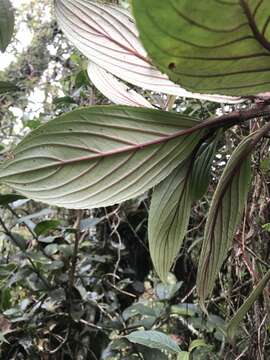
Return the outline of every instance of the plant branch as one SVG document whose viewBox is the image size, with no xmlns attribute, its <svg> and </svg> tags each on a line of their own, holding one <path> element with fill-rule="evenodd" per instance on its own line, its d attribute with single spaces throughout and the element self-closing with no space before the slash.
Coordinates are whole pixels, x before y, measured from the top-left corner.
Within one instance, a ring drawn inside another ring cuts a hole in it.
<svg viewBox="0 0 270 360">
<path fill-rule="evenodd" d="M 83 240 L 87 233 L 88 232 L 83 232 L 81 235 L 80 228 L 80 220 L 81 222 L 82 213 L 80 210 L 73 228 L 77 229 L 76 230 L 75 237 L 75 241 L 73 250 L 73 254 L 72 259 L 71 266 L 69 274 L 69 286 L 70 290 L 71 290 L 74 284 L 75 279 L 75 275 L 77 263 L 79 247 L 79 243 Z"/>
<path fill-rule="evenodd" d="M 260 106 L 247 110 L 241 110 L 232 112 L 229 114 L 223 115 L 212 119 L 208 119 L 190 128 L 178 131 L 170 135 L 162 136 L 160 138 L 140 144 L 133 145 L 120 148 L 116 149 L 106 152 L 102 152 L 96 155 L 82 157 L 64 161 L 61 161 L 61 164 L 74 163 L 84 161 L 88 161 L 95 158 L 105 157 L 110 156 L 121 153 L 140 150 L 145 148 L 151 145 L 155 145 L 165 143 L 169 141 L 186 135 L 189 135 L 199 130 L 205 129 L 209 129 L 220 128 L 226 126 L 232 126 L 240 123 L 254 118 L 261 117 L 270 116 L 270 106 Z M 47 166 L 55 166 L 55 164 Z"/>
<path fill-rule="evenodd" d="M 32 267 L 32 269 L 43 283 L 45 285 L 46 289 L 51 289 L 51 287 L 47 280 L 46 280 L 40 272 L 31 258 L 26 252 L 23 248 L 18 242 L 16 238 L 14 237 L 12 233 L 7 227 L 5 224 L 5 223 L 1 217 L 0 218 L 0 223 L 5 233 L 12 241 L 22 252 L 25 256 L 31 265 Z"/>
</svg>

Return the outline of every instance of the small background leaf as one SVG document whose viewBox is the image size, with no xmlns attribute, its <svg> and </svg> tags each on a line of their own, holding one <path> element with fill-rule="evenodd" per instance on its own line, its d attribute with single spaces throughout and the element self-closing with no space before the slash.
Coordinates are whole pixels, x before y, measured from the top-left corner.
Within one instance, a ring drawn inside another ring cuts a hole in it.
<svg viewBox="0 0 270 360">
<path fill-rule="evenodd" d="M 9 204 L 22 199 L 25 199 L 25 197 L 21 195 L 17 194 L 0 194 L 0 206 L 7 206 Z"/>
<path fill-rule="evenodd" d="M 14 30 L 14 15 L 12 5 L 10 1 L 11 0 L 0 0 L 0 48 L 1 52 L 5 52 L 6 49 L 12 37 Z"/>
<path fill-rule="evenodd" d="M 190 343 L 189 348 L 189 352 L 191 352 L 195 349 L 199 347 L 203 347 L 208 346 L 203 339 L 197 339 L 195 340 L 194 340 Z"/>
<path fill-rule="evenodd" d="M 182 352 L 176 342 L 172 340 L 169 336 L 164 334 L 164 333 L 157 331 L 146 331 L 140 330 L 142 331 L 136 331 L 126 336 L 129 341 L 135 343 L 149 347 L 161 350 L 166 350 L 172 353 L 177 353 Z"/>
<path fill-rule="evenodd" d="M 190 353 L 185 351 L 183 351 L 179 353 L 177 357 L 177 360 L 189 360 L 190 358 Z"/>
<path fill-rule="evenodd" d="M 0 94 L 3 94 L 9 92 L 14 92 L 19 90 L 19 89 L 13 82 L 5 81 L 0 81 Z"/>
<path fill-rule="evenodd" d="M 55 230 L 60 225 L 60 221 L 56 220 L 45 220 L 39 223 L 38 223 L 34 229 L 35 232 L 38 236 L 43 235 L 47 235 L 51 230 Z"/>
</svg>

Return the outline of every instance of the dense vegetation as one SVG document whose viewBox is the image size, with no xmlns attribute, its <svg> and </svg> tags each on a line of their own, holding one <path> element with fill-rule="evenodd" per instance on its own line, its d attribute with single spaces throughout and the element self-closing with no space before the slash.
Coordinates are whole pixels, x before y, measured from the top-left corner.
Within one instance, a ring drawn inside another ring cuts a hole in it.
<svg viewBox="0 0 270 360">
<path fill-rule="evenodd" d="M 0 358 L 4 360 L 19 359 L 104 359 L 108 360 L 133 359 L 196 359 L 267 359 L 270 355 L 269 258 L 270 254 L 269 185 L 269 73 L 268 64 L 270 45 L 269 4 L 265 1 L 172 1 L 134 0 L 131 4 L 136 26 L 130 13 L 130 4 L 126 1 L 103 2 L 86 0 L 26 1 L 12 8 L 9 0 L 0 0 L 0 117 L 1 160 L 0 181 Z M 6 53 L 14 60 L 4 66 Z M 23 46 L 29 37 L 29 46 Z"/>
</svg>

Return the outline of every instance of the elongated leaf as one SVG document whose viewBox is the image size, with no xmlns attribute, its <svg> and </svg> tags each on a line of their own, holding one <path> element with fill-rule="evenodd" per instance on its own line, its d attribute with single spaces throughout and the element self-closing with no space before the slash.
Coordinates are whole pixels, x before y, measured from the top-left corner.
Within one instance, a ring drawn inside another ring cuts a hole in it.
<svg viewBox="0 0 270 360">
<path fill-rule="evenodd" d="M 197 120 L 175 114 L 150 109 L 115 106 L 97 106 L 73 111 L 51 121 L 35 130 L 20 143 L 14 151 L 14 159 L 6 162 L 0 170 L 0 180 L 14 188 L 27 197 L 54 205 L 64 206 L 70 208 L 87 208 L 111 205 L 139 195 L 160 182 L 188 157 L 202 136 L 204 132 L 195 132 L 191 135 L 179 137 L 178 132 L 198 124 Z"/>
<path fill-rule="evenodd" d="M 133 0 L 133 8 L 135 17 L 142 41 L 149 55 L 162 72 L 168 74 L 171 80 L 178 83 L 190 91 L 206 93 L 217 93 L 229 95 L 250 95 L 269 91 L 270 79 L 270 69 L 269 65 L 270 53 L 270 27 L 269 23 L 270 9 L 270 3 L 266 0 L 219 1 L 215 0 L 202 1 L 192 0 L 173 0 L 167 1 L 145 0 Z"/>
<path fill-rule="evenodd" d="M 210 143 L 203 143 L 196 157 L 194 165 L 192 169 L 191 180 L 191 188 L 192 196 L 193 200 L 199 200 L 204 194 L 207 190 L 209 183 L 211 175 L 211 167 L 216 153 L 216 149 L 222 132 L 219 132 Z"/>
<path fill-rule="evenodd" d="M 14 30 L 14 15 L 12 7 L 10 0 L 0 0 L 0 51 L 4 53 L 12 37 Z"/>
<path fill-rule="evenodd" d="M 88 74 L 90 79 L 99 91 L 111 101 L 116 104 L 123 105 L 135 106 L 152 108 L 152 105 L 141 95 L 134 90 L 129 87 L 119 80 L 113 75 L 99 66 L 91 62 L 90 61 L 88 68 Z"/>
<path fill-rule="evenodd" d="M 14 92 L 18 90 L 18 88 L 14 83 L 7 81 L 0 81 L 0 94 L 3 94 L 9 92 Z"/>
<path fill-rule="evenodd" d="M 195 98 L 212 101 L 233 103 L 241 101 L 241 99 L 229 97 L 194 94 L 188 92 L 179 86 L 171 82 L 168 77 L 157 70 L 152 64 L 138 38 L 138 33 L 132 17 L 127 11 L 118 6 L 87 0 L 55 0 L 55 7 L 58 22 L 67 37 L 87 58 L 107 71 L 123 80 L 140 87 L 157 92 L 161 92 L 178 96 Z"/>
<path fill-rule="evenodd" d="M 251 172 L 250 163 L 250 146 L 252 146 L 252 137 L 250 136 L 243 140 L 235 150 L 225 168 L 213 197 L 207 219 L 202 249 L 200 257 L 197 278 L 197 290 L 202 307 L 206 298 L 212 291 L 216 278 L 229 249 L 237 226 L 240 221 L 250 185 Z"/>
<path fill-rule="evenodd" d="M 191 203 L 192 198 L 190 190 L 190 162 L 180 165 L 162 182 L 154 189 L 151 202 L 148 225 L 149 239 L 150 254 L 155 268 L 162 281 L 166 282 L 167 276 L 174 260 L 179 251 L 186 233 L 190 215 Z"/>
<path fill-rule="evenodd" d="M 234 336 L 237 328 L 249 310 L 260 295 L 264 289 L 270 279 L 270 270 L 268 270 L 268 271 L 257 285 L 253 290 L 250 295 L 230 321 L 227 327 L 227 331 L 228 337 L 232 339 Z"/>
<path fill-rule="evenodd" d="M 132 332 L 132 333 L 127 336 L 126 336 L 129 341 L 133 343 L 134 343 L 161 350 L 166 350 L 172 353 L 180 353 L 181 351 L 179 347 L 176 342 L 172 340 L 169 336 L 163 333 L 162 332 L 149 330 L 149 331 L 140 330 L 138 331 Z"/>
</svg>

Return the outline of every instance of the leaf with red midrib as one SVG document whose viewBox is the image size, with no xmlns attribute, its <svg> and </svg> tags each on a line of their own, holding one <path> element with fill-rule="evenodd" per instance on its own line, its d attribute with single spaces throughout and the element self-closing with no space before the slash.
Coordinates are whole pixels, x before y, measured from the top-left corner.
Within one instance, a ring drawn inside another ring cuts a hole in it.
<svg viewBox="0 0 270 360">
<path fill-rule="evenodd" d="M 133 19 L 129 13 L 119 6 L 108 4 L 103 4 L 97 1 L 75 0 L 55 0 L 55 10 L 58 23 L 66 36 L 89 60 L 119 78 L 129 83 L 140 87 L 144 89 L 179 96 L 226 103 L 238 103 L 242 99 L 216 95 L 194 94 L 187 91 L 178 85 L 170 81 L 167 76 L 155 68 L 149 59 L 139 39 L 138 32 Z"/>
<path fill-rule="evenodd" d="M 14 159 L 5 162 L 0 169 L 0 180 L 29 198 L 51 204 L 71 208 L 91 208 L 112 205 L 140 195 L 156 185 L 171 173 L 174 169 L 188 158 L 205 132 L 201 130 L 194 132 L 193 127 L 203 125 L 198 120 L 172 113 L 143 108 L 135 108 L 120 106 L 97 106 L 77 110 L 63 115 L 41 126 L 26 137 L 14 150 Z M 187 130 L 193 133 L 185 136 Z"/>
</svg>

